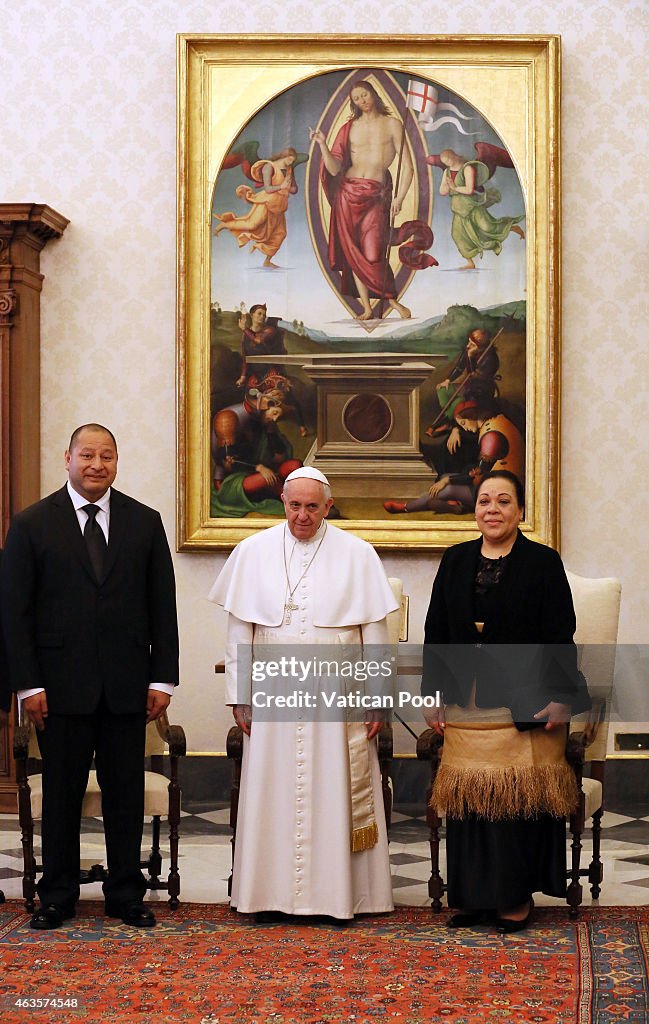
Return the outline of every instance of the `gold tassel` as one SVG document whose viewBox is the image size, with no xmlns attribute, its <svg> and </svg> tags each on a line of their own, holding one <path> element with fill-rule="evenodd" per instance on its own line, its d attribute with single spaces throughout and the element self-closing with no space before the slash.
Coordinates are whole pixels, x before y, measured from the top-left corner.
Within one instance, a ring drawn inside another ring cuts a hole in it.
<svg viewBox="0 0 649 1024">
<path fill-rule="evenodd" d="M 368 850 L 374 847 L 378 841 L 379 836 L 377 823 L 373 821 L 370 825 L 352 830 L 351 843 L 351 851 L 354 853 Z"/>
</svg>

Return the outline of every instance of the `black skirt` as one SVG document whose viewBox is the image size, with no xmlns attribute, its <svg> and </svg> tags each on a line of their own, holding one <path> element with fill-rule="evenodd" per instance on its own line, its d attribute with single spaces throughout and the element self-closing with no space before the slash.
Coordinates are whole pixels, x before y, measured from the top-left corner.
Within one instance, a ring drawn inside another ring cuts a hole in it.
<svg viewBox="0 0 649 1024">
<path fill-rule="evenodd" d="M 549 896 L 565 898 L 567 889 L 566 874 L 566 821 L 543 814 L 535 819 L 518 819 L 490 822 L 473 814 L 462 820 L 446 818 L 446 833 L 448 906 L 464 910 L 503 910 L 524 903 L 534 892 L 541 892 Z"/>
</svg>

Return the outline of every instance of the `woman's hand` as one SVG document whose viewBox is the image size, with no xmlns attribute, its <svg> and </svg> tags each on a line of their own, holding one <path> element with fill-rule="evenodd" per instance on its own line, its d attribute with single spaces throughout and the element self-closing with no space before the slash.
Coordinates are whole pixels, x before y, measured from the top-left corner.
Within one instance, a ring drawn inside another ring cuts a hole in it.
<svg viewBox="0 0 649 1024">
<path fill-rule="evenodd" d="M 443 704 L 439 707 L 431 708 L 425 708 L 423 712 L 423 716 L 428 726 L 439 736 L 443 736 L 446 724 L 445 715 L 445 710 Z"/>
<path fill-rule="evenodd" d="M 570 721 L 571 715 L 571 705 L 552 701 L 533 716 L 535 720 L 548 718 L 544 727 L 546 731 L 550 731 L 558 726 L 565 724 Z"/>
</svg>

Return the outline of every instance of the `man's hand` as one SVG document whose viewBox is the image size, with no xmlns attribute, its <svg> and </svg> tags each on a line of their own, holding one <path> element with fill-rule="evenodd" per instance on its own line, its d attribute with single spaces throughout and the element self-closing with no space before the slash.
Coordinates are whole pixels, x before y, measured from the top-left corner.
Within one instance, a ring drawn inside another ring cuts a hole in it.
<svg viewBox="0 0 649 1024">
<path fill-rule="evenodd" d="M 548 705 L 533 716 L 535 720 L 547 718 L 547 721 L 544 727 L 545 731 L 550 731 L 558 726 L 562 725 L 570 721 L 571 713 L 571 705 L 552 701 Z"/>
<path fill-rule="evenodd" d="M 461 445 L 461 436 L 459 428 L 456 425 L 451 431 L 447 441 L 447 449 L 450 454 L 454 454 Z"/>
<path fill-rule="evenodd" d="M 431 498 L 434 498 L 438 496 L 450 482 L 450 476 L 444 475 L 430 487 L 428 493 Z"/>
<path fill-rule="evenodd" d="M 159 718 L 169 705 L 171 699 L 170 695 L 159 690 L 149 688 L 147 698 L 147 724 Z"/>
<path fill-rule="evenodd" d="M 252 715 L 251 706 L 244 704 L 237 704 L 232 706 L 233 716 L 236 723 L 246 735 L 250 736 Z"/>
<path fill-rule="evenodd" d="M 38 731 L 43 731 L 45 727 L 45 720 L 48 716 L 48 708 L 45 690 L 24 699 L 23 704 L 23 708 L 27 717 L 35 726 Z"/>
<path fill-rule="evenodd" d="M 428 726 L 438 735 L 443 736 L 446 724 L 444 706 L 433 708 L 425 708 L 423 712 L 423 716 Z"/>
<path fill-rule="evenodd" d="M 257 472 L 261 475 L 265 482 L 270 485 L 278 483 L 278 478 L 271 468 L 259 463 L 255 468 Z"/>
</svg>

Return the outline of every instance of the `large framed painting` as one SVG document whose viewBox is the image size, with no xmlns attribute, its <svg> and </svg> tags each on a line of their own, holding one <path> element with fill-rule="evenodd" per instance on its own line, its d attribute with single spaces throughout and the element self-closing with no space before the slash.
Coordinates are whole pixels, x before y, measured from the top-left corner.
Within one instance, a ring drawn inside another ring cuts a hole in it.
<svg viewBox="0 0 649 1024">
<path fill-rule="evenodd" d="M 560 278 L 559 135 L 560 42 L 558 37 L 199 36 L 184 35 L 178 39 L 178 541 L 180 549 L 227 548 L 283 516 L 282 483 L 289 471 L 303 464 L 321 469 L 331 482 L 336 522 L 382 548 L 442 548 L 474 534 L 472 510 L 475 484 L 492 468 L 508 468 L 526 484 L 524 532 L 554 545 L 558 537 Z"/>
</svg>

